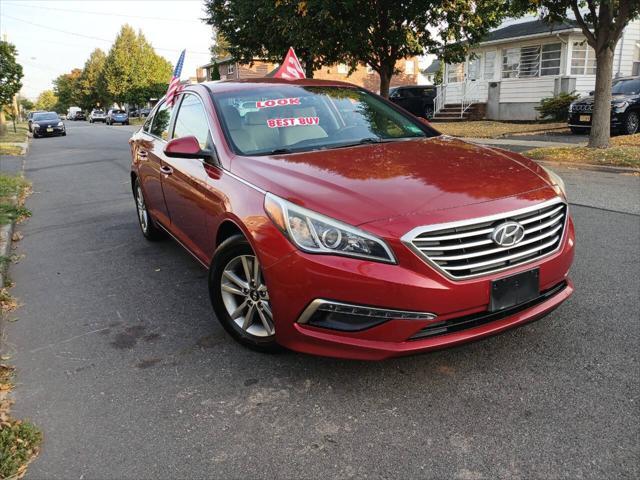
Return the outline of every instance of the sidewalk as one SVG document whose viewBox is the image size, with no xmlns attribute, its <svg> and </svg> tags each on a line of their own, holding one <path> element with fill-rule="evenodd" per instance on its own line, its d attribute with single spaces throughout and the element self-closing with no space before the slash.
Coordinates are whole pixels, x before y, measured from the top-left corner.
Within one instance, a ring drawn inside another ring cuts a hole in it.
<svg viewBox="0 0 640 480">
<path fill-rule="evenodd" d="M 517 147 L 517 152 L 534 148 L 554 146 L 555 147 L 567 147 L 586 146 L 588 141 L 580 142 L 572 142 L 558 141 L 557 139 L 541 140 L 536 139 L 494 138 L 461 138 L 463 140 L 474 143 L 485 145 L 505 147 Z M 540 138 L 540 136 L 535 136 L 536 138 Z"/>
</svg>

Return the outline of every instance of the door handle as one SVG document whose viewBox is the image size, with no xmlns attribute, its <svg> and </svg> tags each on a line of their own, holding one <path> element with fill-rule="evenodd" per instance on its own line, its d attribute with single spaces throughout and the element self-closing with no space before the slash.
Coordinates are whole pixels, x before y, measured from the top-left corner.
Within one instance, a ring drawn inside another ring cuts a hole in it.
<svg viewBox="0 0 640 480">
<path fill-rule="evenodd" d="M 162 173 L 166 175 L 170 175 L 173 173 L 173 169 L 171 167 L 165 166 L 164 165 L 160 167 L 161 174 Z"/>
</svg>

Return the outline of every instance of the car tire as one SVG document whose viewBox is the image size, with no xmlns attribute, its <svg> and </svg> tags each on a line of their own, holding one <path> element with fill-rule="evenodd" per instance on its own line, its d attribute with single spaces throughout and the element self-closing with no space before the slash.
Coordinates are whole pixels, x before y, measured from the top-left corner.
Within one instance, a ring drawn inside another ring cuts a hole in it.
<svg viewBox="0 0 640 480">
<path fill-rule="evenodd" d="M 64 132 L 62 132 L 61 136 L 66 136 L 67 135 L 66 131 Z"/>
<path fill-rule="evenodd" d="M 639 112 L 634 111 L 628 112 L 625 116 L 623 125 L 622 129 L 622 133 L 628 135 L 632 135 L 638 132 L 640 123 L 640 116 Z"/>
<path fill-rule="evenodd" d="M 235 235 L 224 241 L 216 250 L 209 271 L 209 292 L 212 306 L 217 318 L 225 330 L 238 342 L 248 348 L 265 353 L 274 353 L 283 349 L 275 341 L 275 326 L 272 317 L 266 285 L 258 261 L 257 268 L 257 282 L 254 274 L 257 257 L 246 238 L 241 235 Z"/>
<path fill-rule="evenodd" d="M 129 125 L 129 121 L 127 121 L 122 124 L 124 125 Z"/>
<path fill-rule="evenodd" d="M 585 134 L 589 131 L 588 130 L 587 128 L 574 127 L 570 127 L 571 132 L 574 134 Z"/>
<path fill-rule="evenodd" d="M 138 179 L 135 180 L 134 187 L 134 198 L 136 205 L 136 209 L 138 216 L 138 223 L 145 238 L 150 241 L 157 241 L 165 238 L 164 231 L 157 227 L 155 221 L 148 211 L 142 190 Z"/>
</svg>

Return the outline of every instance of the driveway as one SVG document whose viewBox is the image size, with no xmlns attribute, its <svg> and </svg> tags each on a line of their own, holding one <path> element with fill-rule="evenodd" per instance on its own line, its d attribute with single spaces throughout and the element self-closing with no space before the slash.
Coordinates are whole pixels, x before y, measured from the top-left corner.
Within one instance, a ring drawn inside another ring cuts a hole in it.
<svg viewBox="0 0 640 480">
<path fill-rule="evenodd" d="M 565 171 L 577 230 L 577 255 L 572 274 L 577 290 L 573 298 L 545 319 L 498 336 L 457 348 L 378 363 L 349 362 L 290 353 L 264 356 L 236 345 L 213 318 L 206 287 L 206 271 L 174 242 L 147 243 L 140 234 L 130 190 L 128 141 L 132 128 L 68 122 L 68 137 L 35 140 L 26 162 L 26 174 L 33 182 L 32 219 L 19 227 L 24 236 L 16 251 L 27 256 L 11 268 L 15 294 L 24 305 L 4 330 L 18 373 L 14 416 L 31 418 L 45 433 L 43 452 L 30 467 L 27 478 L 332 478 L 336 477 L 413 478 L 638 478 L 640 474 L 640 369 L 638 351 L 640 340 L 640 178 L 580 171 Z"/>
</svg>

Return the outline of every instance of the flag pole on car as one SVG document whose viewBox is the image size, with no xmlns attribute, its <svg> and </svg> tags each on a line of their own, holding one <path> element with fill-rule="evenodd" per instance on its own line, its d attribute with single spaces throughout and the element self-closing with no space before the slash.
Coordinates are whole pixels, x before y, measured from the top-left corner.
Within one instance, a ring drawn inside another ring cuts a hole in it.
<svg viewBox="0 0 640 480">
<path fill-rule="evenodd" d="M 180 80 L 181 72 L 183 67 L 186 49 L 181 52 L 181 53 L 177 63 L 176 64 L 171 81 L 170 81 L 166 96 L 166 101 L 167 105 L 172 106 L 176 96 L 182 89 L 184 87 L 180 84 Z"/>
</svg>

